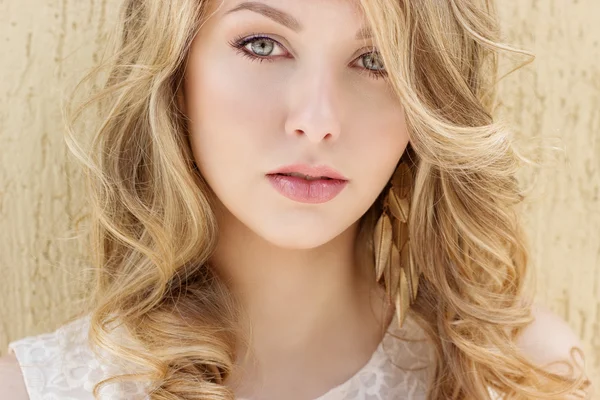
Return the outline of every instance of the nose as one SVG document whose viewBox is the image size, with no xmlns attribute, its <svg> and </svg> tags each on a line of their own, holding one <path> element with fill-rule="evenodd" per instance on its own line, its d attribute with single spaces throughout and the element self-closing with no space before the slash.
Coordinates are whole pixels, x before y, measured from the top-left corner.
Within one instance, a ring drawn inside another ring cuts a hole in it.
<svg viewBox="0 0 600 400">
<path fill-rule="evenodd" d="M 305 135 L 311 142 L 318 143 L 324 139 L 335 140 L 339 137 L 341 128 L 341 117 L 340 113 L 341 105 L 338 99 L 337 88 L 334 75 L 323 68 L 322 71 L 303 74 L 299 74 L 295 76 L 288 92 L 289 103 L 289 111 L 285 126 L 286 133 L 293 136 Z"/>
</svg>

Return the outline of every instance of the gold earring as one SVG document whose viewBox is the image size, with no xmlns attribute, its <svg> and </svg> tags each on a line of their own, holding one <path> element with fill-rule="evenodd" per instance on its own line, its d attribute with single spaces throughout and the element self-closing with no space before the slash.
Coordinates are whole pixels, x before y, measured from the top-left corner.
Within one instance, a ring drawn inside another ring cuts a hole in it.
<svg viewBox="0 0 600 400">
<path fill-rule="evenodd" d="M 417 297 L 419 275 L 410 251 L 409 241 L 408 219 L 410 208 L 410 195 L 413 182 L 411 172 L 407 164 L 403 162 L 397 168 L 390 181 L 391 185 L 383 202 L 383 211 L 375 226 L 373 236 L 376 278 L 378 282 L 383 278 L 387 295 L 390 302 L 395 302 L 396 315 L 401 328 L 407 313 L 408 309 Z"/>
</svg>

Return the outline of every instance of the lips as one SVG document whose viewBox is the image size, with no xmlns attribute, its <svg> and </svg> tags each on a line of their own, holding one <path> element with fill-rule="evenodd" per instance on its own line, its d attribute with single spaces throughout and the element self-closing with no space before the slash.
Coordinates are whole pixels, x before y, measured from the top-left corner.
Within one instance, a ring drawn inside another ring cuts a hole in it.
<svg viewBox="0 0 600 400">
<path fill-rule="evenodd" d="M 278 173 L 275 175 L 288 176 L 292 176 L 302 178 L 310 181 L 311 180 L 317 180 L 322 179 L 329 180 L 334 179 L 325 176 L 313 177 L 298 173 Z"/>
<path fill-rule="evenodd" d="M 304 164 L 296 164 L 282 167 L 276 170 L 268 172 L 267 175 L 279 175 L 300 177 L 308 180 L 325 179 L 332 179 L 344 181 L 349 180 L 335 169 L 326 165 L 311 166 Z"/>
<path fill-rule="evenodd" d="M 273 187 L 282 195 L 287 198 L 297 202 L 315 204 L 324 203 L 329 201 L 336 197 L 345 187 L 349 181 L 328 178 L 322 179 L 318 178 L 312 179 L 306 179 L 301 177 L 279 174 L 268 174 L 267 178 Z"/>
</svg>

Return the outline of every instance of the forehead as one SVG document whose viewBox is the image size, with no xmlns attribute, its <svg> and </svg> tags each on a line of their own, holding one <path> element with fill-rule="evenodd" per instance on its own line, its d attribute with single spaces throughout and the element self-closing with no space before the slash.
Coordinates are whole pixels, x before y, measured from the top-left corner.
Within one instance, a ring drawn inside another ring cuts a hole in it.
<svg viewBox="0 0 600 400">
<path fill-rule="evenodd" d="M 361 23 L 363 14 L 360 0 L 253 0 L 204 0 L 207 2 L 206 7 L 207 14 L 213 17 L 219 17 L 227 14 L 232 10 L 243 10 L 264 11 L 265 14 L 287 18 L 293 23 L 295 19 L 302 18 L 302 16 L 318 15 L 330 11 L 343 12 L 343 14 L 351 15 Z"/>
<path fill-rule="evenodd" d="M 356 40 L 368 40 L 373 36 L 370 28 L 364 19 L 360 0 L 227 0 L 209 0 L 208 8 L 205 12 L 208 24 L 212 25 L 223 19 L 232 18 L 247 18 L 253 14 L 269 19 L 278 23 L 297 33 L 301 33 L 308 26 L 313 35 L 324 37 L 340 37 L 351 36 Z"/>
</svg>

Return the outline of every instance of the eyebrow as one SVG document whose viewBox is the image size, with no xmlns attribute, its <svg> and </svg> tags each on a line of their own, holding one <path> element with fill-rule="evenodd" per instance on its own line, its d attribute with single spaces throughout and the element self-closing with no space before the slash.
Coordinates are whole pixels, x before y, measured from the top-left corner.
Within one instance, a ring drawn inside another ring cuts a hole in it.
<svg viewBox="0 0 600 400">
<path fill-rule="evenodd" d="M 284 26 L 296 32 L 300 32 L 303 28 L 302 24 L 294 17 L 292 15 L 263 3 L 251 1 L 252 2 L 243 2 L 226 12 L 225 15 L 242 10 L 248 10 L 263 15 Z M 372 33 L 369 27 L 363 27 L 355 34 L 355 39 L 358 40 L 368 39 L 372 37 Z"/>
</svg>

